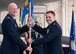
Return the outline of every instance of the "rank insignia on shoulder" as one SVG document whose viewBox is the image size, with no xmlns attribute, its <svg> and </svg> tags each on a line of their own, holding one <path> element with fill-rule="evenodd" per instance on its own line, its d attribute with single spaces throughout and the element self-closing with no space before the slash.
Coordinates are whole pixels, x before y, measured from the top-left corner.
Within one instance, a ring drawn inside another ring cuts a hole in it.
<svg viewBox="0 0 76 54">
<path fill-rule="evenodd" d="M 10 17 L 7 18 L 10 19 Z"/>
<path fill-rule="evenodd" d="M 16 23 L 15 26 L 16 27 L 17 27 Z"/>
<path fill-rule="evenodd" d="M 55 24 L 56 23 L 52 24 L 55 25 Z"/>
</svg>

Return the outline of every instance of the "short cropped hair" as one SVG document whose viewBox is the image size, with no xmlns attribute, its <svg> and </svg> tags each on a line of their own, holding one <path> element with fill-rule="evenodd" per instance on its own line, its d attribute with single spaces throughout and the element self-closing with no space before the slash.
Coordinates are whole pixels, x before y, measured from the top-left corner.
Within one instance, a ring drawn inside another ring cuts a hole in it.
<svg viewBox="0 0 76 54">
<path fill-rule="evenodd" d="M 7 6 L 9 7 L 13 5 L 17 5 L 16 6 L 18 5 L 15 3 L 11 3 Z"/>
<path fill-rule="evenodd" d="M 54 15 L 55 17 L 55 12 L 53 11 L 47 11 L 46 14 L 50 13 Z"/>
</svg>

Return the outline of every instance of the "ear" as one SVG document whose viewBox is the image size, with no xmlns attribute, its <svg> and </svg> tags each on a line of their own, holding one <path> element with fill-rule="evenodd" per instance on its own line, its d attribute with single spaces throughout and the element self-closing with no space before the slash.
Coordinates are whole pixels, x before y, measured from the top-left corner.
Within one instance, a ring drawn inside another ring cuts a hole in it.
<svg viewBox="0 0 76 54">
<path fill-rule="evenodd" d="M 9 11 L 10 7 L 9 7 L 5 10 Z"/>
</svg>

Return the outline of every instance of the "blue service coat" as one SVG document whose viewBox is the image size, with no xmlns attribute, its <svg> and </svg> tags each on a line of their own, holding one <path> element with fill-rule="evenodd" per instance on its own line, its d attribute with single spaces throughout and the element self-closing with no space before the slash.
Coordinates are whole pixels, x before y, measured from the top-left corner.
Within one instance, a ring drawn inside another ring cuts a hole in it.
<svg viewBox="0 0 76 54">
<path fill-rule="evenodd" d="M 32 45 L 32 49 L 33 48 L 32 54 L 43 54 L 43 44 L 39 45 L 35 46 L 37 45 Z M 31 36 L 33 40 L 36 39 L 38 39 L 42 37 L 38 32 L 34 31 L 33 30 Z"/>
<path fill-rule="evenodd" d="M 23 49 L 23 50 L 27 48 L 28 46 L 21 40 L 20 35 L 22 33 L 29 30 L 27 26 L 26 25 L 21 28 L 19 28 L 16 22 L 10 14 L 7 14 L 5 18 L 2 23 L 2 27 L 3 39 L 1 46 L 1 53 L 0 54 L 19 54 L 19 47 Z"/>
<path fill-rule="evenodd" d="M 36 38 L 33 42 L 34 45 L 36 45 L 44 44 L 44 53 L 47 54 L 64 54 L 63 51 L 61 40 L 62 32 L 62 30 L 59 24 L 55 21 L 53 23 L 49 25 L 45 28 L 41 28 L 40 26 L 36 25 L 34 25 L 33 29 L 42 34 L 43 34 L 43 38 L 37 39 Z"/>
</svg>

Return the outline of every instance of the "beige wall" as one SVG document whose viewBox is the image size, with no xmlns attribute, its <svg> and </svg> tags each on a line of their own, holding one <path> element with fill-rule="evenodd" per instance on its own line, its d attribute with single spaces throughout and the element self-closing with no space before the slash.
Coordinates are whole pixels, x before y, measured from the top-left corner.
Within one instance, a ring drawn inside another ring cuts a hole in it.
<svg viewBox="0 0 76 54">
<path fill-rule="evenodd" d="M 62 3 L 62 16 L 63 22 L 62 20 L 63 25 L 63 27 L 62 25 L 64 32 L 63 30 L 63 35 L 70 36 L 70 29 L 72 16 L 72 9 L 74 12 L 74 18 L 76 22 L 76 16 L 75 18 L 76 12 L 76 3 L 75 5 L 76 1 L 74 0 L 63 0 Z M 74 4 L 74 7 L 71 6 Z"/>
</svg>

